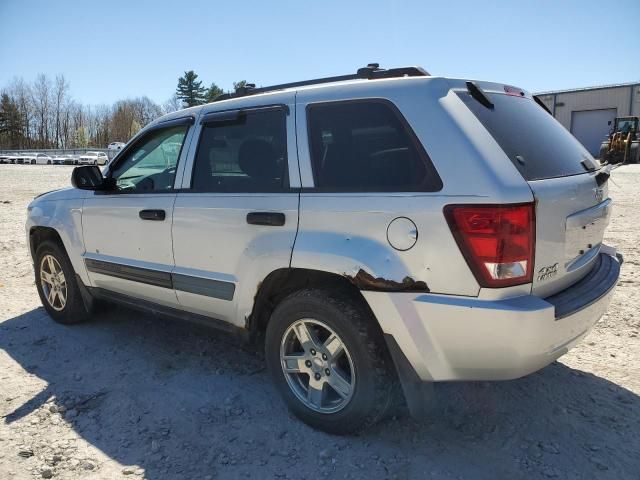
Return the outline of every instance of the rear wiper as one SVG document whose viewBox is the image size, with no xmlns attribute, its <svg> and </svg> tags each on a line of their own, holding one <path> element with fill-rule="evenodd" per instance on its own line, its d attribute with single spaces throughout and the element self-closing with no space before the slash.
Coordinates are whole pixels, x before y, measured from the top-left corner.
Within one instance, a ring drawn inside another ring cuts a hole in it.
<svg viewBox="0 0 640 480">
<path fill-rule="evenodd" d="M 580 162 L 583 167 L 586 170 L 592 172 L 590 171 L 594 171 L 597 169 L 597 165 L 594 162 L 594 161 L 587 157 L 586 157 Z"/>
<path fill-rule="evenodd" d="M 602 186 L 609 178 L 611 174 L 611 165 L 601 168 L 601 169 L 597 175 L 595 177 L 596 182 L 598 187 Z"/>
<path fill-rule="evenodd" d="M 489 99 L 484 91 L 478 86 L 474 82 L 468 81 L 466 83 L 467 89 L 471 96 L 488 109 L 492 110 L 494 109 L 494 105 Z"/>
</svg>

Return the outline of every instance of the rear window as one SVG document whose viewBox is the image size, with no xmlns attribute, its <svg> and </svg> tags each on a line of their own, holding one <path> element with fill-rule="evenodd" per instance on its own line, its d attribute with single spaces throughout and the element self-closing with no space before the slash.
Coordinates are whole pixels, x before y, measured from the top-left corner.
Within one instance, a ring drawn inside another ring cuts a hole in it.
<svg viewBox="0 0 640 480">
<path fill-rule="evenodd" d="M 368 192 L 391 191 L 437 191 L 442 188 L 442 184 L 426 153 L 409 127 L 392 104 L 381 100 L 359 100 L 318 104 L 308 106 L 308 129 L 315 187 L 330 191 L 351 191 Z"/>
<path fill-rule="evenodd" d="M 570 133 L 542 108 L 530 99 L 510 95 L 485 93 L 494 105 L 494 109 L 488 109 L 466 92 L 459 92 L 459 96 L 467 106 L 483 124 L 524 178 L 528 181 L 582 174 L 588 171 L 580 164 L 589 154 L 579 142 Z"/>
</svg>

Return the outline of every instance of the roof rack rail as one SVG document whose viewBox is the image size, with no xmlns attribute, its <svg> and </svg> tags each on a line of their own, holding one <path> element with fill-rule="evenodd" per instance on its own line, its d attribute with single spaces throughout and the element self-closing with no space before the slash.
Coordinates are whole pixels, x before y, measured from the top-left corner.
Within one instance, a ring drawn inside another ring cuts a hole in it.
<svg viewBox="0 0 640 480">
<path fill-rule="evenodd" d="M 374 80 L 375 79 L 404 77 L 427 76 L 431 75 L 427 71 L 420 67 L 415 66 L 386 69 L 380 69 L 378 63 L 370 63 L 365 67 L 359 68 L 355 74 L 350 74 L 338 76 L 321 78 L 263 87 L 256 88 L 254 84 L 245 84 L 244 86 L 237 88 L 235 92 L 222 94 L 215 99 L 214 102 L 251 95 L 290 88 L 336 82 L 349 80 L 364 79 Z"/>
</svg>

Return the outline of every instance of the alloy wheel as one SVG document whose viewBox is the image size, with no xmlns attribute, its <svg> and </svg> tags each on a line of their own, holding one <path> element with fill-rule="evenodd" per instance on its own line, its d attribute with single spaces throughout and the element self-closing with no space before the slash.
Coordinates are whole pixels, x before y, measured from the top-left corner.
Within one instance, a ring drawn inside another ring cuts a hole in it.
<svg viewBox="0 0 640 480">
<path fill-rule="evenodd" d="M 43 256 L 40 266 L 40 279 L 43 292 L 48 304 L 56 311 L 62 311 L 65 307 L 67 299 L 67 283 L 61 266 L 57 259 L 53 256 L 48 254 Z"/>
<path fill-rule="evenodd" d="M 295 322 L 285 332 L 281 340 L 280 355 L 282 371 L 291 390 L 305 406 L 319 413 L 334 413 L 346 407 L 353 395 L 355 388 L 356 376 L 352 358 L 342 339 L 325 323 L 312 319 L 303 319 Z"/>
</svg>

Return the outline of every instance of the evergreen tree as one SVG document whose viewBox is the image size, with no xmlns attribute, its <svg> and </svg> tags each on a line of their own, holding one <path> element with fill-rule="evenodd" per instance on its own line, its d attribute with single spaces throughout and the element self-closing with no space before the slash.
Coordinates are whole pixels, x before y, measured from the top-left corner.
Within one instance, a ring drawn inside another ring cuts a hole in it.
<svg viewBox="0 0 640 480">
<path fill-rule="evenodd" d="M 246 86 L 247 82 L 246 80 L 241 80 L 237 82 L 233 82 L 234 90 L 234 91 L 242 87 Z"/>
<path fill-rule="evenodd" d="M 19 148 L 22 135 L 22 130 L 23 126 L 22 117 L 16 103 L 12 101 L 8 94 L 3 93 L 0 98 L 0 137 L 4 137 L 1 143 L 9 145 L 10 148 Z"/>
<path fill-rule="evenodd" d="M 213 82 L 207 91 L 207 102 L 212 102 L 217 98 L 224 93 L 221 88 L 214 83 Z"/>
<path fill-rule="evenodd" d="M 218 97 L 223 94 L 223 90 L 220 88 L 214 83 L 213 82 L 207 91 L 206 96 L 206 101 L 208 102 L 212 102 Z"/>
<path fill-rule="evenodd" d="M 176 93 L 177 97 L 181 100 L 189 107 L 202 104 L 205 102 L 205 97 L 206 89 L 202 85 L 202 81 L 197 81 L 198 75 L 193 70 L 185 72 L 184 76 L 179 78 Z"/>
</svg>

